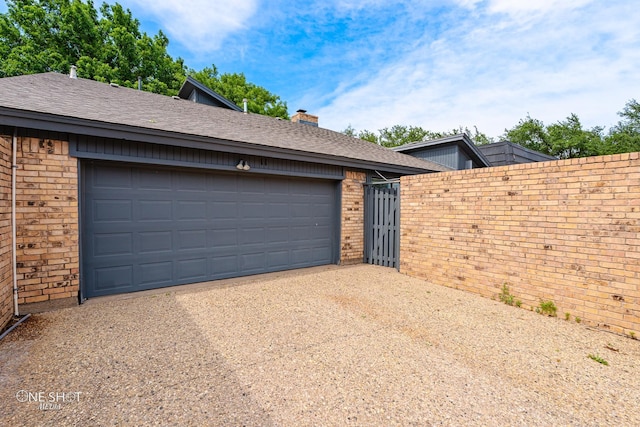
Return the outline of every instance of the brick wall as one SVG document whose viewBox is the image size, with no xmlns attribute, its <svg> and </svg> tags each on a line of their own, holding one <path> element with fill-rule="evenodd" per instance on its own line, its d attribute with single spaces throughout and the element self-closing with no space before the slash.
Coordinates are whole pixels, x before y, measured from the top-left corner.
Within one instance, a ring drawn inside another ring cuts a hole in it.
<svg viewBox="0 0 640 427">
<path fill-rule="evenodd" d="M 552 300 L 558 308 L 558 317 L 569 313 L 572 320 L 577 316 L 592 324 L 619 332 L 640 334 L 640 153 L 627 154 L 404 177 L 401 182 L 401 272 L 426 279 L 437 284 L 463 289 L 496 299 L 503 284 L 507 284 L 512 295 L 523 302 L 523 307 L 533 309 L 543 300 Z"/>
<path fill-rule="evenodd" d="M 6 136 L 0 135 L 0 243 L 0 331 L 8 323 L 13 314 L 13 292 L 12 259 L 11 222 L 11 182 L 12 140 L 11 136 Z"/>
<path fill-rule="evenodd" d="M 78 185 L 77 160 L 68 155 L 68 142 L 43 138 L 20 137 L 18 141 L 18 161 L 16 202 L 17 206 L 17 275 L 19 291 L 19 304 L 25 304 L 63 298 L 77 297 L 79 284 L 78 207 Z"/>
<path fill-rule="evenodd" d="M 366 180 L 366 175 L 364 172 L 350 171 L 346 171 L 345 178 L 342 183 L 341 231 L 341 240 L 340 245 L 341 251 L 340 260 L 340 264 L 351 264 L 362 263 L 364 258 L 364 189 L 363 184 Z"/>
</svg>

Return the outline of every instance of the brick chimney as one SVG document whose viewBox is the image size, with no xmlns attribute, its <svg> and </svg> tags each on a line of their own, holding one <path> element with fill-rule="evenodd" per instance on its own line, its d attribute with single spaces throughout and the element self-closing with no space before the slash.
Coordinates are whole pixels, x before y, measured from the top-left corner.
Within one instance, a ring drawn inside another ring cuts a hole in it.
<svg viewBox="0 0 640 427">
<path fill-rule="evenodd" d="M 318 116 L 307 114 L 306 110 L 300 108 L 291 118 L 292 122 L 300 123 L 313 126 L 318 127 Z"/>
</svg>

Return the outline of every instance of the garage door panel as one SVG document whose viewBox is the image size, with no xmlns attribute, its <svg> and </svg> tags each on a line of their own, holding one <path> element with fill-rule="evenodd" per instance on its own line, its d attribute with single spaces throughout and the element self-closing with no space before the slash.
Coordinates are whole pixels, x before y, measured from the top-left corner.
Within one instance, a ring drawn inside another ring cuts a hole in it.
<svg viewBox="0 0 640 427">
<path fill-rule="evenodd" d="M 193 220 L 205 220 L 207 217 L 207 203 L 204 201 L 183 201 L 181 200 L 176 202 L 176 218 L 178 221 Z"/>
<path fill-rule="evenodd" d="M 289 227 L 275 227 L 271 226 L 266 228 L 266 232 L 265 237 L 266 241 L 270 243 L 270 244 L 287 243 L 289 239 Z"/>
<path fill-rule="evenodd" d="M 263 252 L 258 252 L 254 253 L 250 253 L 242 254 L 239 259 L 240 268 L 244 269 L 250 272 L 261 271 L 265 270 L 266 262 L 266 254 Z"/>
<path fill-rule="evenodd" d="M 159 170 L 153 170 L 140 170 L 138 174 L 139 188 L 145 190 L 172 190 L 172 176 L 163 173 Z"/>
<path fill-rule="evenodd" d="M 99 165 L 92 169 L 93 176 L 92 177 L 95 188 L 114 189 L 128 189 L 132 188 L 133 184 L 132 174 L 131 171 L 125 171 L 117 170 L 105 165 Z"/>
<path fill-rule="evenodd" d="M 323 247 L 325 248 L 320 247 L 322 248 L 314 249 L 312 251 L 312 261 L 315 262 L 319 262 L 327 257 L 331 255 L 328 247 Z"/>
<path fill-rule="evenodd" d="M 171 252 L 174 246 L 172 232 L 170 231 L 152 231 L 150 232 L 143 232 L 136 234 L 138 235 L 139 247 L 137 252 L 140 254 L 156 254 L 162 252 Z"/>
<path fill-rule="evenodd" d="M 329 208 L 328 203 L 322 204 L 320 204 L 316 203 L 313 208 L 314 216 L 316 218 L 329 218 L 332 216 L 332 212 L 330 206 Z"/>
<path fill-rule="evenodd" d="M 194 259 L 179 260 L 176 264 L 177 266 L 177 271 L 178 279 L 182 281 L 187 279 L 200 280 L 206 280 L 207 276 L 207 258 L 196 258 Z"/>
<path fill-rule="evenodd" d="M 82 183 L 83 295 L 88 297 L 281 270 L 333 263 L 337 252 L 337 234 L 336 183 L 331 181 L 261 176 L 243 173 L 225 174 L 216 172 L 104 162 L 87 162 L 82 165 Z"/>
<path fill-rule="evenodd" d="M 261 219 L 265 218 L 265 202 L 254 201 L 248 202 L 242 201 L 239 205 L 239 217 L 246 219 Z"/>
<path fill-rule="evenodd" d="M 292 242 L 307 241 L 310 237 L 310 231 L 309 233 L 310 228 L 307 226 L 293 226 L 291 227 L 292 231 L 292 235 L 291 240 Z"/>
<path fill-rule="evenodd" d="M 127 221 L 131 221 L 133 217 L 133 202 L 130 200 L 95 200 L 92 207 L 93 217 L 93 222 L 97 223 L 100 222 Z"/>
<path fill-rule="evenodd" d="M 281 250 L 279 251 L 271 251 L 267 253 L 267 264 L 269 268 L 273 269 L 277 269 L 285 267 L 289 265 L 290 261 L 289 250 Z"/>
<path fill-rule="evenodd" d="M 92 245 L 94 257 L 100 257 L 118 255 L 133 255 L 133 233 L 110 233 L 108 234 L 95 234 L 93 237 L 93 245 Z"/>
<path fill-rule="evenodd" d="M 330 232 L 331 234 L 331 228 L 328 226 L 327 226 L 320 225 L 309 228 L 309 238 L 315 240 L 322 240 L 326 241 L 328 236 Z"/>
<path fill-rule="evenodd" d="M 313 205 L 308 203 L 296 203 L 291 205 L 291 218 L 309 218 L 313 217 L 314 213 Z"/>
<path fill-rule="evenodd" d="M 238 235 L 238 231 L 235 227 L 233 228 L 212 230 L 211 233 L 212 237 L 211 241 L 211 245 L 217 248 L 232 247 L 234 248 L 238 246 L 239 242 Z"/>
<path fill-rule="evenodd" d="M 167 286 L 173 283 L 173 262 L 168 260 L 163 262 L 143 263 L 138 266 L 138 283 L 146 288 L 163 285 Z"/>
<path fill-rule="evenodd" d="M 259 177 L 255 177 L 252 179 L 240 179 L 239 184 L 237 188 L 239 193 L 249 196 L 263 197 L 265 193 L 265 178 Z"/>
<path fill-rule="evenodd" d="M 207 192 L 207 176 L 203 174 L 194 172 L 192 173 L 187 172 L 183 172 L 178 175 L 177 180 L 177 189 L 181 191 L 198 192 Z"/>
<path fill-rule="evenodd" d="M 300 265 L 308 263 L 311 258 L 312 260 L 312 250 L 307 248 L 300 248 L 291 250 L 291 260 L 292 264 L 296 265 Z"/>
<path fill-rule="evenodd" d="M 210 218 L 215 219 L 231 219 L 235 220 L 238 216 L 238 203 L 235 201 L 218 201 L 209 205 L 210 214 Z"/>
<path fill-rule="evenodd" d="M 285 202 L 280 203 L 266 203 L 265 216 L 266 218 L 271 220 L 274 219 L 280 219 L 285 220 L 289 218 L 289 204 Z"/>
<path fill-rule="evenodd" d="M 233 274 L 239 270 L 239 263 L 237 255 L 229 255 L 227 256 L 215 256 L 211 257 L 211 277 L 215 278 L 228 277 L 229 274 Z"/>
<path fill-rule="evenodd" d="M 171 200 L 137 200 L 136 208 L 138 208 L 137 215 L 137 219 L 140 221 L 171 221 L 173 216 L 173 204 Z"/>
<path fill-rule="evenodd" d="M 196 230 L 181 230 L 177 231 L 178 238 L 177 241 L 177 251 L 190 250 L 203 250 L 207 248 L 207 231 L 200 229 Z"/>
<path fill-rule="evenodd" d="M 238 244 L 241 245 L 257 245 L 255 244 L 264 245 L 265 243 L 265 231 L 264 227 L 248 227 L 238 230 Z"/>
<path fill-rule="evenodd" d="M 97 291 L 107 291 L 110 293 L 114 293 L 111 291 L 127 291 L 132 287 L 133 281 L 133 266 L 129 265 L 121 265 L 121 266 L 98 268 L 93 270 L 94 285 Z"/>
</svg>

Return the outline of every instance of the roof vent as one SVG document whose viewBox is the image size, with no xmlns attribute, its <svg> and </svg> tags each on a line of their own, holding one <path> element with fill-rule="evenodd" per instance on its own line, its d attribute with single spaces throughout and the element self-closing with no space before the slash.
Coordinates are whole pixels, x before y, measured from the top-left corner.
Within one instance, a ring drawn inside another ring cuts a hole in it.
<svg viewBox="0 0 640 427">
<path fill-rule="evenodd" d="M 175 95 L 171 97 L 176 100 L 180 100 L 183 99 L 178 96 L 175 96 Z"/>
<path fill-rule="evenodd" d="M 243 110 L 246 115 L 248 112 L 248 102 L 247 98 L 244 98 L 243 101 Z"/>
<path fill-rule="evenodd" d="M 110 85 L 112 87 L 118 88 L 119 86 L 117 83 L 111 82 Z"/>
<path fill-rule="evenodd" d="M 69 78 L 73 79 L 77 79 L 77 68 L 75 65 L 71 65 L 70 70 Z"/>
</svg>

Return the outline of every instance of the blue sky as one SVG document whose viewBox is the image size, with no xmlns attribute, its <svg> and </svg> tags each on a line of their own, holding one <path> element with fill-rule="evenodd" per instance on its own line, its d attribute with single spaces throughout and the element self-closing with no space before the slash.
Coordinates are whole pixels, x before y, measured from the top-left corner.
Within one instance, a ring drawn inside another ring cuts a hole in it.
<svg viewBox="0 0 640 427">
<path fill-rule="evenodd" d="M 125 0 L 119 2 L 130 10 L 149 34 L 161 29 L 170 37 L 170 54 L 183 57 L 190 68 L 198 69 L 214 63 L 221 72 L 243 72 L 252 83 L 263 86 L 287 101 L 290 114 L 301 107 L 320 117 L 320 126 L 340 131 L 350 125 L 357 129 L 376 130 L 396 124 L 420 126 L 436 132 L 461 126 L 474 127 L 496 138 L 528 114 L 550 124 L 576 112 L 586 127 L 614 125 L 618 119 L 617 113 L 630 98 L 640 99 L 640 9 L 636 1 L 566 0 L 423 0 L 405 1 L 383 0 L 331 0 L 299 2 L 272 0 Z"/>
</svg>

